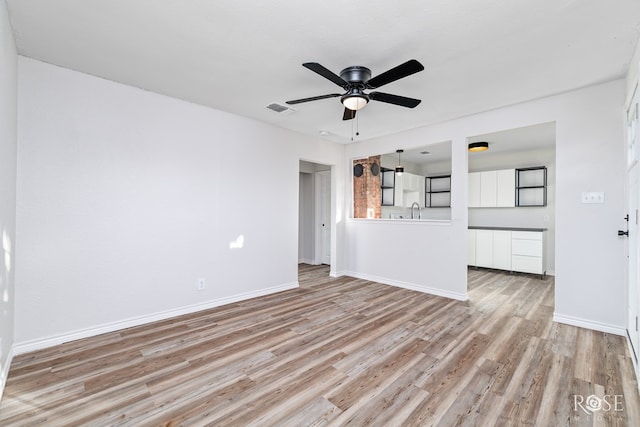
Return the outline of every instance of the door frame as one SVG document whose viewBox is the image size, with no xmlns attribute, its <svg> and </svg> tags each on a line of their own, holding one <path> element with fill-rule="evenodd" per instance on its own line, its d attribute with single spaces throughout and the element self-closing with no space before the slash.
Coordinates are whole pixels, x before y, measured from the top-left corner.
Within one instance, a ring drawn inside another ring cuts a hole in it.
<svg viewBox="0 0 640 427">
<path fill-rule="evenodd" d="M 331 260 L 333 252 L 332 247 L 332 236 L 333 232 L 332 215 L 333 210 L 332 203 L 332 169 L 315 172 L 315 232 L 315 243 L 314 258 L 316 264 L 327 264 L 331 266 Z M 326 226 L 323 223 L 323 219 L 322 210 L 323 206 L 328 206 L 329 217 L 327 222 L 329 229 L 328 248 L 323 247 L 323 230 Z M 328 175 L 328 192 L 322 192 L 322 178 Z M 324 256 L 325 250 L 329 250 L 329 256 L 327 260 Z M 325 197 L 323 200 L 323 194 Z"/>
</svg>

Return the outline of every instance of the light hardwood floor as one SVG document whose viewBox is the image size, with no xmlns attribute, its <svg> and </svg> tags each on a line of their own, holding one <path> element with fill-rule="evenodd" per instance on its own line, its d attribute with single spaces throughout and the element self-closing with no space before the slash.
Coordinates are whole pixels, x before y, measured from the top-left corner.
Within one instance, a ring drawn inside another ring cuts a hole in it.
<svg viewBox="0 0 640 427">
<path fill-rule="evenodd" d="M 86 339 L 15 357 L 0 407 L 0 425 L 94 426 L 111 425 L 133 426 L 188 425 L 280 426 L 363 425 L 395 426 L 462 425 L 489 426 L 640 425 L 640 397 L 624 337 L 553 323 L 553 278 L 477 270 L 469 270 L 469 301 L 461 302 L 348 277 L 329 279 L 327 266 L 300 266 L 300 288 L 159 322 Z"/>
</svg>

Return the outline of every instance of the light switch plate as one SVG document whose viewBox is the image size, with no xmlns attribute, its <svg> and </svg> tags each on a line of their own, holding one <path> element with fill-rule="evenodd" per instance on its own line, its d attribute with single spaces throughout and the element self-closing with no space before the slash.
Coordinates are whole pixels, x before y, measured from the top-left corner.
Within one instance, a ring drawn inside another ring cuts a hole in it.
<svg viewBox="0 0 640 427">
<path fill-rule="evenodd" d="M 582 203 L 588 204 L 603 203 L 604 203 L 604 192 L 582 192 Z"/>
</svg>

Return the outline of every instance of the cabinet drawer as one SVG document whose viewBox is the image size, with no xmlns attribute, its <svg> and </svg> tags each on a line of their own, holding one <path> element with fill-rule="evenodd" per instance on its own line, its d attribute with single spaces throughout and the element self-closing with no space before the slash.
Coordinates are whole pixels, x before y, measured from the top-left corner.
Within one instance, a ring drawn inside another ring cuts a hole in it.
<svg viewBox="0 0 640 427">
<path fill-rule="evenodd" d="M 535 240 L 539 240 L 541 241 L 543 237 L 543 233 L 542 232 L 532 231 L 512 231 L 512 238 L 515 239 Z"/>
<path fill-rule="evenodd" d="M 511 267 L 513 271 L 529 273 L 544 274 L 542 262 L 542 257 L 534 257 L 514 255 L 512 257 L 512 263 Z"/>
<path fill-rule="evenodd" d="M 527 256 L 542 257 L 543 249 L 541 240 L 532 240 L 512 239 L 512 255 L 522 255 Z"/>
</svg>

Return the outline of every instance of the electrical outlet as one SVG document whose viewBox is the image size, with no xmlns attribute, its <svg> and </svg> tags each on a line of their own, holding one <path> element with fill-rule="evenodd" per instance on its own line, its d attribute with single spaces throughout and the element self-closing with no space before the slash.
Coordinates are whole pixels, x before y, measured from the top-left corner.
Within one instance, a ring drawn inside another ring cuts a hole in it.
<svg viewBox="0 0 640 427">
<path fill-rule="evenodd" d="M 198 278 L 197 281 L 197 290 L 201 290 L 200 291 L 207 289 L 206 288 L 205 278 Z"/>
</svg>

